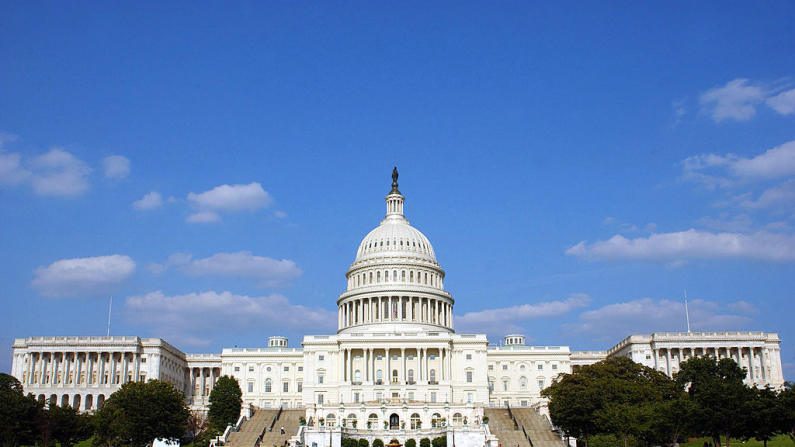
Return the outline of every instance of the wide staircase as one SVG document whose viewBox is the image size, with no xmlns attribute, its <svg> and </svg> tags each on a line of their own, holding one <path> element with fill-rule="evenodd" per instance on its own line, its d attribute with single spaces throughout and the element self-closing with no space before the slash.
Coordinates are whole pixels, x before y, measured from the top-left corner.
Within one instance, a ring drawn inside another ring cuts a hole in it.
<svg viewBox="0 0 795 447">
<path fill-rule="evenodd" d="M 519 408 L 511 407 L 510 411 L 506 408 L 484 408 L 484 415 L 489 417 L 489 429 L 498 439 L 502 447 L 565 447 L 565 443 L 550 428 L 545 418 L 540 417 L 532 408 Z M 511 417 L 512 413 L 516 423 Z"/>
<path fill-rule="evenodd" d="M 297 434 L 299 427 L 299 418 L 304 415 L 305 411 L 293 409 L 289 410 L 285 409 L 280 414 L 279 419 L 273 422 L 279 411 L 278 409 L 258 409 L 250 419 L 244 422 L 238 432 L 230 433 L 226 443 L 227 446 L 236 447 L 254 447 L 257 443 L 258 438 L 262 435 L 260 443 L 261 447 L 283 446 L 288 439 Z M 285 434 L 281 435 L 281 427 L 284 426 Z"/>
</svg>

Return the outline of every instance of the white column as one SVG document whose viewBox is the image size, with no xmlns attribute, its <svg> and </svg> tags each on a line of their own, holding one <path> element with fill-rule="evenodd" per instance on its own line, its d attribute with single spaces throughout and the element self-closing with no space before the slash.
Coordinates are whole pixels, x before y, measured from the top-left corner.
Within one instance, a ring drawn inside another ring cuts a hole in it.
<svg viewBox="0 0 795 447">
<path fill-rule="evenodd" d="M 761 375 L 762 382 L 770 380 L 768 376 L 767 378 L 767 374 L 765 366 L 765 352 L 764 354 L 765 348 L 763 347 L 759 349 L 760 369 Z"/>
<path fill-rule="evenodd" d="M 363 382 L 369 382 L 369 358 L 368 353 L 369 355 L 369 349 L 363 349 L 363 357 L 362 355 L 363 361 Z"/>
<path fill-rule="evenodd" d="M 385 378 L 385 383 L 390 384 L 391 382 L 391 357 L 389 353 L 390 349 L 389 348 L 385 348 L 386 365 Z"/>
<path fill-rule="evenodd" d="M 418 375 L 417 379 L 418 383 L 422 383 L 423 380 L 425 375 L 424 374 L 424 354 L 425 350 L 423 348 L 419 348 L 417 349 L 418 357 L 418 370 L 417 375 Z"/>
<path fill-rule="evenodd" d="M 407 368 L 406 361 L 405 348 L 401 348 L 402 373 L 401 381 L 405 383 L 407 380 Z"/>
<path fill-rule="evenodd" d="M 353 381 L 352 372 L 352 366 L 353 360 L 352 349 L 347 349 L 347 379 L 348 383 Z"/>
</svg>

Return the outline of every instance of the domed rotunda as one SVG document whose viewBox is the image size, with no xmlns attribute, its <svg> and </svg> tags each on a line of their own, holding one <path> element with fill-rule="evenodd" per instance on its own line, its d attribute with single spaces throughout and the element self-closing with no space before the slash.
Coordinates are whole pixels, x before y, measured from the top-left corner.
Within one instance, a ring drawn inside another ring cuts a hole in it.
<svg viewBox="0 0 795 447">
<path fill-rule="evenodd" d="M 436 259 L 432 245 L 420 231 L 410 225 L 403 213 L 404 197 L 398 189 L 396 168 L 393 172 L 392 189 L 386 197 L 387 213 L 381 224 L 366 235 L 359 246 L 355 260 L 347 272 L 347 289 L 338 299 L 339 318 L 338 333 L 371 332 L 420 332 L 437 331 L 453 332 L 452 314 L 454 301 L 451 295 L 443 289 L 444 272 Z"/>
</svg>

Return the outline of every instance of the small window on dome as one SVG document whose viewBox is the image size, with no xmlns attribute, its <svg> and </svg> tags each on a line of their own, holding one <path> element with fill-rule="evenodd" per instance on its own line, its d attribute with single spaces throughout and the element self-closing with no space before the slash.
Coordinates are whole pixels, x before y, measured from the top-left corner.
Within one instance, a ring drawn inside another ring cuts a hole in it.
<svg viewBox="0 0 795 447">
<path fill-rule="evenodd" d="M 384 240 L 380 241 L 380 246 L 383 246 L 383 241 Z"/>
<path fill-rule="evenodd" d="M 400 246 L 403 246 L 403 242 L 404 241 L 400 240 Z"/>
<path fill-rule="evenodd" d="M 390 241 L 388 239 L 386 245 L 389 246 L 390 245 Z"/>
<path fill-rule="evenodd" d="M 412 242 L 412 246 L 416 247 L 416 244 L 413 240 Z"/>
</svg>

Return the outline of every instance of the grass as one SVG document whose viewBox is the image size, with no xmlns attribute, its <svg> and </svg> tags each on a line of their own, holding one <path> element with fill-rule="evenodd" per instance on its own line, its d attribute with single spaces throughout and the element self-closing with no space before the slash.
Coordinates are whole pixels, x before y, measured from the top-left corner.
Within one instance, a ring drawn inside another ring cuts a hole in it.
<svg viewBox="0 0 795 447">
<path fill-rule="evenodd" d="M 780 435 L 770 440 L 767 444 L 768 447 L 795 447 L 795 443 L 786 435 Z M 763 447 L 764 445 L 762 441 L 761 442 L 753 438 L 745 442 L 737 439 L 731 439 L 731 446 L 742 447 Z M 681 443 L 679 447 L 703 447 L 705 441 L 708 443 L 712 441 L 711 438 L 696 438 L 685 443 Z M 725 447 L 725 440 L 722 439 L 722 447 Z"/>
</svg>

